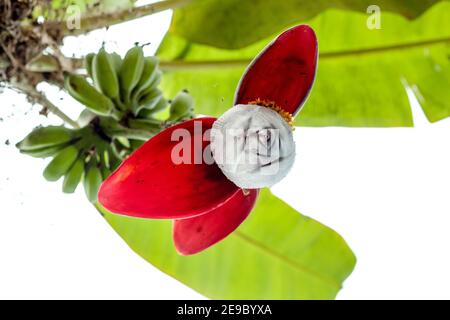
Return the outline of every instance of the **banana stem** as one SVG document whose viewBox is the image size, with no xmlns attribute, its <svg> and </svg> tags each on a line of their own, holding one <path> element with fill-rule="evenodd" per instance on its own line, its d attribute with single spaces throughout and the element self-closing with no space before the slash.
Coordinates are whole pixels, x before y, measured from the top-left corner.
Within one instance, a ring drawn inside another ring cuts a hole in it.
<svg viewBox="0 0 450 320">
<path fill-rule="evenodd" d="M 116 12 L 92 16 L 83 17 L 80 22 L 81 28 L 75 29 L 69 29 L 68 24 L 64 21 L 50 21 L 45 24 L 47 29 L 62 30 L 63 33 L 67 35 L 78 35 L 85 34 L 91 31 L 102 28 L 107 27 L 128 21 L 158 13 L 166 10 L 179 8 L 192 2 L 194 0 L 165 0 L 146 5 L 123 10 Z"/>
<path fill-rule="evenodd" d="M 24 93 L 34 101 L 41 105 L 54 115 L 58 117 L 66 123 L 74 128 L 80 128 L 77 122 L 73 120 L 61 110 L 57 107 L 49 100 L 48 100 L 46 96 L 33 87 L 20 84 L 21 83 L 14 83 L 14 86 Z"/>
<path fill-rule="evenodd" d="M 44 96 L 41 93 L 39 97 L 37 97 L 39 103 L 44 106 L 47 110 L 53 114 L 58 117 L 66 123 L 74 128 L 79 128 L 79 126 L 77 122 L 73 120 L 67 115 L 52 103 Z"/>
</svg>

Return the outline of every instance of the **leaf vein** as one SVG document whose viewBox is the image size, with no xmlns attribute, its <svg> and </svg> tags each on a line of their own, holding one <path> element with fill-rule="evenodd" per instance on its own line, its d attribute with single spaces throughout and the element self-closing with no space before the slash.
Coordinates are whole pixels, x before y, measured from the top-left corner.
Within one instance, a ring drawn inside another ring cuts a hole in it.
<svg viewBox="0 0 450 320">
<path fill-rule="evenodd" d="M 288 258 L 285 256 L 275 251 L 258 241 L 250 237 L 239 231 L 235 231 L 234 235 L 238 237 L 242 240 L 257 248 L 268 255 L 272 256 L 277 259 L 278 259 L 291 267 L 296 270 L 303 273 L 309 274 L 314 277 L 325 283 L 334 287 L 339 290 L 342 288 L 341 284 L 337 281 L 321 274 L 309 268 L 298 263 L 298 262 Z"/>
</svg>

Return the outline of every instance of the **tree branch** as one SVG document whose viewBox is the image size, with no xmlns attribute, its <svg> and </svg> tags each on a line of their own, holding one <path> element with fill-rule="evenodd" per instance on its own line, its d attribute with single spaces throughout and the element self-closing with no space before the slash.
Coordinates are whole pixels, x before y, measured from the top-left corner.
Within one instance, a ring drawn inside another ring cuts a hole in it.
<svg viewBox="0 0 450 320">
<path fill-rule="evenodd" d="M 93 16 L 88 16 L 81 19 L 79 29 L 69 29 L 66 21 L 50 21 L 45 24 L 48 29 L 60 30 L 67 35 L 79 35 L 87 33 L 94 30 L 114 25 L 146 16 L 158 13 L 166 10 L 179 8 L 192 2 L 194 0 L 166 0 L 150 4 L 105 14 Z"/>
</svg>

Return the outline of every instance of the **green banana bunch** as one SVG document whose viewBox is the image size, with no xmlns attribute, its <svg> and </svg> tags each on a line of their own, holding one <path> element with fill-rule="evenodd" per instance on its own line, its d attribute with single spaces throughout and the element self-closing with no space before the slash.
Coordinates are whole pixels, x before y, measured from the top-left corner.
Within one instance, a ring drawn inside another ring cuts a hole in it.
<svg viewBox="0 0 450 320">
<path fill-rule="evenodd" d="M 145 57 L 141 46 L 135 46 L 128 51 L 123 59 L 116 53 L 109 53 L 103 48 L 97 53 L 88 54 L 85 59 L 85 67 L 92 80 L 94 88 L 84 79 L 76 78 L 72 81 L 76 87 L 78 81 L 81 89 L 77 91 L 68 83 L 68 91 L 79 101 L 83 103 L 95 113 L 104 116 L 112 116 L 118 120 L 123 120 L 124 117 L 129 118 L 131 113 L 133 118 L 140 119 L 153 118 L 155 114 L 165 109 L 168 105 L 167 100 L 163 98 L 163 93 L 158 88 L 162 78 L 162 73 L 159 69 L 159 60 L 155 57 Z M 174 100 L 171 107 L 169 122 L 176 122 L 191 117 L 193 102 L 187 93 L 180 93 Z M 117 111 L 111 113 L 111 108 Z"/>
<path fill-rule="evenodd" d="M 98 89 L 108 97 L 113 99 L 119 97 L 119 83 L 115 65 L 112 57 L 102 48 L 99 52 L 94 58 L 92 62 L 92 70 L 94 82 Z"/>
<path fill-rule="evenodd" d="M 83 76 L 77 75 L 68 75 L 65 80 L 65 86 L 69 94 L 78 101 L 84 105 L 96 114 L 108 116 L 112 114 L 115 108 L 114 104 L 111 100 L 96 89 L 92 86 L 89 83 Z"/>
<path fill-rule="evenodd" d="M 79 154 L 79 150 L 74 146 L 68 146 L 57 154 L 45 169 L 43 174 L 46 180 L 51 181 L 56 181 L 58 180 L 67 173 L 77 159 Z"/>
<path fill-rule="evenodd" d="M 87 176 L 89 167 L 87 163 L 92 165 L 101 170 L 102 180 L 107 178 L 111 174 L 111 170 L 116 168 L 120 165 L 121 159 L 113 155 L 113 151 L 108 140 L 103 137 L 96 135 L 96 130 L 88 120 L 93 118 L 91 112 L 86 109 L 82 114 L 81 118 L 86 118 L 86 125 L 79 129 L 70 129 L 60 126 L 39 127 L 35 129 L 21 141 L 15 145 L 22 153 L 36 157 L 54 157 L 44 170 L 43 175 L 48 181 L 56 181 L 63 177 L 62 189 L 64 193 L 73 193 L 82 180 L 83 176 Z M 91 190 L 95 190 L 90 182 L 85 185 Z M 130 150 L 131 147 L 129 143 L 126 149 Z M 131 152 L 127 150 L 127 155 Z M 90 191 L 91 196 L 93 191 Z"/>
<path fill-rule="evenodd" d="M 67 89 L 72 96 L 97 114 L 105 116 L 111 115 L 118 120 L 128 115 L 127 110 L 130 110 L 136 118 L 142 109 L 153 109 L 162 97 L 162 92 L 157 88 L 161 81 L 162 73 L 159 69 L 159 60 L 155 57 L 144 57 L 143 51 L 142 47 L 136 46 L 129 50 L 123 60 L 117 53 L 109 53 L 103 48 L 96 54 L 92 53 L 86 56 L 84 63 L 87 73 L 92 78 L 93 86 L 84 78 L 77 76 L 66 83 Z"/>
<path fill-rule="evenodd" d="M 194 102 L 192 97 L 186 92 L 182 91 L 175 97 L 171 104 L 170 109 L 170 115 L 168 121 L 172 122 L 176 122 L 187 118 L 191 118 L 193 115 L 193 108 Z"/>
<path fill-rule="evenodd" d="M 116 168 L 121 164 L 117 157 L 113 156 L 113 151 L 111 146 L 97 148 L 99 149 L 93 153 L 93 150 L 85 150 L 79 154 L 78 158 L 73 163 L 70 168 L 63 174 L 65 175 L 62 187 L 63 193 L 74 193 L 78 185 L 83 181 L 83 183 L 86 195 L 91 202 L 96 202 L 98 190 L 101 184 L 111 173 L 111 166 Z"/>
<path fill-rule="evenodd" d="M 79 139 L 79 136 L 77 132 L 61 126 L 51 126 L 47 127 L 40 127 L 35 129 L 26 137 L 20 142 L 15 145 L 20 151 L 22 153 L 39 158 L 43 158 L 52 156 L 75 140 Z"/>
<path fill-rule="evenodd" d="M 137 46 L 129 50 L 123 59 L 116 53 L 108 53 L 103 47 L 99 52 L 87 55 L 84 62 L 87 76 L 68 74 L 65 78 L 65 87 L 70 95 L 87 107 L 80 115 L 77 123 L 81 129 L 70 129 L 60 126 L 41 127 L 34 130 L 16 145 L 20 152 L 35 157 L 53 157 L 42 174 L 48 181 L 57 181 L 64 177 L 62 187 L 63 193 L 73 193 L 82 181 L 86 195 L 91 202 L 96 202 L 98 190 L 102 182 L 120 165 L 123 160 L 150 138 L 170 124 L 192 117 L 193 100 L 185 91 L 178 94 L 170 104 L 158 87 L 161 81 L 162 73 L 159 69 L 159 60 L 155 57 L 144 57 L 142 48 Z"/>
</svg>

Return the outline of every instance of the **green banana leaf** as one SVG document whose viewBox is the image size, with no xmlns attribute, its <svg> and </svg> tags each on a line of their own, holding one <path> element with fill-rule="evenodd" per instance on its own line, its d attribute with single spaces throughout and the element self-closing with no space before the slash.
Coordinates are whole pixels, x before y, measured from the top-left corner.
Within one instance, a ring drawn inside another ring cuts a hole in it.
<svg viewBox="0 0 450 320">
<path fill-rule="evenodd" d="M 288 0 L 262 0 L 258 1 L 250 0 L 197 0 L 175 11 L 171 27 L 172 32 L 191 41 L 222 48 L 241 48 L 263 39 L 283 29 L 300 21 L 305 21 L 328 9 L 337 9 L 352 10 L 365 13 L 370 5 L 377 5 L 384 12 L 392 11 L 410 19 L 415 18 L 431 6 L 441 1 L 439 0 L 357 0 L 318 0 L 310 1 Z"/>
<path fill-rule="evenodd" d="M 398 15 L 389 13 L 381 13 L 381 30 L 369 30 L 366 25 L 367 15 L 348 11 L 330 10 L 321 14 L 309 22 L 318 34 L 320 55 L 317 78 L 310 97 L 301 113 L 296 119 L 296 125 L 305 126 L 332 126 L 377 127 L 412 126 L 413 122 L 411 109 L 405 87 L 412 88 L 430 121 L 434 122 L 450 116 L 450 72 L 449 59 L 450 27 L 450 2 L 441 2 L 414 21 L 409 21 Z M 182 89 L 187 89 L 196 99 L 196 112 L 217 117 L 233 105 L 233 97 L 236 86 L 249 61 L 272 40 L 275 35 L 267 39 L 240 50 L 228 50 L 215 48 L 191 42 L 169 32 L 158 50 L 158 54 L 166 71 L 162 86 L 165 92 L 170 96 Z"/>
<path fill-rule="evenodd" d="M 309 218 L 302 215 L 274 196 L 267 190 L 263 190 L 255 208 L 249 217 L 237 231 L 220 243 L 202 253 L 192 256 L 184 257 L 177 254 L 172 242 L 171 221 L 137 219 L 111 214 L 99 207 L 108 222 L 133 250 L 156 267 L 207 297 L 215 299 L 333 299 L 341 288 L 344 280 L 351 274 L 356 262 L 355 257 L 345 242 L 336 232 Z"/>
</svg>

